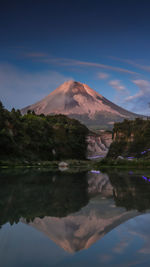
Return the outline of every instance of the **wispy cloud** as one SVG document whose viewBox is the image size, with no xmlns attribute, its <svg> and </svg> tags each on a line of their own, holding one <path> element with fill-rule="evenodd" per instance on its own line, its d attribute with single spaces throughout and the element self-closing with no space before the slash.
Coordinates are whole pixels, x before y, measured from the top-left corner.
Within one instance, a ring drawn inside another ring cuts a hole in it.
<svg viewBox="0 0 150 267">
<path fill-rule="evenodd" d="M 114 102 L 121 106 L 125 107 L 123 108 L 129 108 L 126 106 L 126 102 L 125 104 L 124 99 L 128 97 L 129 93 L 129 92 L 125 85 L 124 86 L 120 80 L 110 80 L 108 84 L 113 88 L 115 89 L 116 93 L 114 98 Z"/>
<path fill-rule="evenodd" d="M 120 91 L 126 90 L 126 87 L 125 86 L 121 84 L 120 80 L 111 80 L 110 82 L 109 80 L 109 85 L 113 87 L 115 90 Z"/>
<path fill-rule="evenodd" d="M 0 98 L 6 107 L 9 108 L 15 107 L 16 108 L 21 108 L 25 106 L 33 103 L 40 100 L 45 96 L 47 95 L 62 83 L 69 79 L 74 79 L 71 77 L 66 77 L 63 75 L 57 72 L 51 71 L 44 71 L 31 73 L 31 72 L 21 70 L 12 65 L 8 64 L 0 64 Z"/>
<path fill-rule="evenodd" d="M 113 258 L 112 255 L 108 254 L 103 254 L 101 255 L 100 255 L 99 259 L 100 257 L 100 263 L 107 263 L 113 260 L 111 259 Z"/>
<path fill-rule="evenodd" d="M 64 66 L 81 66 L 104 69 L 111 70 L 116 72 L 120 72 L 129 74 L 136 75 L 137 73 L 133 71 L 131 71 L 127 69 L 116 67 L 112 66 L 99 63 L 83 61 L 70 59 L 64 59 L 59 58 L 55 59 L 48 59 L 44 60 L 44 62 L 49 63 L 54 63 Z"/>
<path fill-rule="evenodd" d="M 134 100 L 138 99 L 142 97 L 147 97 L 147 94 L 150 95 L 150 82 L 146 80 L 134 80 L 132 81 L 137 87 L 138 85 L 139 91 L 134 95 L 129 96 L 126 100 L 128 101 L 133 100 Z"/>
<path fill-rule="evenodd" d="M 25 53 L 24 56 L 34 60 L 49 64 L 53 64 L 61 66 L 68 66 L 87 67 L 103 69 L 111 70 L 116 72 L 129 74 L 133 75 L 137 75 L 138 73 L 127 69 L 114 66 L 104 64 L 95 62 L 91 62 L 78 60 L 67 58 L 62 58 L 52 57 L 48 55 L 39 56 L 39 55 L 35 56 L 36 54 L 36 53 Z M 40 54 L 41 55 L 43 53 L 37 53 Z M 31 55 L 33 54 L 33 56 Z"/>
<path fill-rule="evenodd" d="M 113 251 L 116 253 L 123 253 L 126 248 L 127 248 L 129 244 L 129 239 L 128 241 L 126 237 L 125 240 L 123 240 L 116 245 L 117 246 L 113 248 Z"/>
<path fill-rule="evenodd" d="M 140 249 L 138 246 L 138 251 L 140 258 L 143 253 L 144 257 L 143 259 L 145 259 L 147 253 L 149 260 L 150 248 L 150 237 L 149 224 L 150 216 L 149 214 L 143 215 L 141 215 L 135 218 L 131 221 L 130 220 L 128 224 L 127 222 L 127 230 L 131 237 L 132 236 L 136 236 L 136 240 L 137 238 L 141 241 L 138 243 L 142 245 L 141 246 Z M 135 223 L 132 223 L 133 222 Z"/>
<path fill-rule="evenodd" d="M 40 53 L 36 52 L 38 53 L 34 52 L 30 52 L 32 53 L 26 53 L 22 55 L 28 58 L 44 58 L 48 56 L 46 53 L 42 53 L 38 52 Z"/>
<path fill-rule="evenodd" d="M 99 79 L 104 80 L 109 78 L 109 74 L 103 72 L 99 72 L 97 75 L 97 76 Z"/>
<path fill-rule="evenodd" d="M 133 108 L 133 110 L 140 112 L 144 114 L 148 114 L 150 111 L 150 82 L 146 80 L 133 80 L 132 82 L 137 86 L 139 90 L 138 91 L 136 94 L 128 96 L 125 100 L 127 102 L 132 102 Z"/>
<path fill-rule="evenodd" d="M 145 71 L 150 72 L 150 65 L 144 65 L 136 62 L 136 61 L 129 59 L 125 59 L 114 57 L 109 57 L 112 59 L 116 61 L 122 62 L 130 65 L 136 68 L 141 69 Z"/>
</svg>

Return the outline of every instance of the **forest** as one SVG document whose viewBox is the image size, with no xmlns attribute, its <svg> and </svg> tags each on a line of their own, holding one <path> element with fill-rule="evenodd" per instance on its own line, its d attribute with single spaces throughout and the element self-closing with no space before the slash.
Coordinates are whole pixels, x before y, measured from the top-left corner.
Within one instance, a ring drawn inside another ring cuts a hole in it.
<svg viewBox="0 0 150 267">
<path fill-rule="evenodd" d="M 71 119 L 64 115 L 59 114 L 57 115 L 49 115 L 45 116 L 45 114 L 37 115 L 29 110 L 26 115 L 21 114 L 20 110 L 15 110 L 14 108 L 10 111 L 4 108 L 2 102 L 0 102 L 0 160 L 4 160 L 7 159 L 12 160 L 16 159 L 21 160 L 31 160 L 35 161 L 42 160 L 48 160 L 79 159 L 86 159 L 87 145 L 86 138 L 88 133 L 88 129 L 78 121 L 74 119 Z"/>
</svg>

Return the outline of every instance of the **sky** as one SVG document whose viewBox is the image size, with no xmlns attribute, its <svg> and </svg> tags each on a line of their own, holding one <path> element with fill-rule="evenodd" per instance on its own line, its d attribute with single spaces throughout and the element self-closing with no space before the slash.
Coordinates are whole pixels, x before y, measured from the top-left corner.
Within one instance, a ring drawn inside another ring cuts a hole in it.
<svg viewBox="0 0 150 267">
<path fill-rule="evenodd" d="M 94 0 L 90 1 L 86 0 L 75 1 L 59 0 L 22 0 L 17 1 L 1 0 L 0 13 L 0 98 L 6 108 L 11 109 L 12 107 L 21 108 L 34 103 L 40 100 L 51 92 L 64 82 L 71 79 L 77 81 L 85 83 L 111 101 L 135 113 L 150 115 L 150 14 L 150 1 L 144 0 Z"/>
</svg>

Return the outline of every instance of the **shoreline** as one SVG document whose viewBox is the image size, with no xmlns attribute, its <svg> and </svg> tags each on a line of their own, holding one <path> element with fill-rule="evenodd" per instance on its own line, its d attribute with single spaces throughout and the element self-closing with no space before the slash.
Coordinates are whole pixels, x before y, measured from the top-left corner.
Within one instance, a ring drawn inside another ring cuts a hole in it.
<svg viewBox="0 0 150 267">
<path fill-rule="evenodd" d="M 150 159 L 143 159 L 127 160 L 124 159 L 120 160 L 109 159 L 105 158 L 98 162 L 95 162 L 94 166 L 99 169 L 102 168 L 116 168 L 120 169 L 137 168 L 139 169 L 144 168 L 148 168 L 146 169 L 150 168 Z"/>
<path fill-rule="evenodd" d="M 127 160 L 116 160 L 104 158 L 99 161 L 97 160 L 87 160 L 89 159 L 84 160 L 70 159 L 66 160 L 54 161 L 30 161 L 24 160 L 20 161 L 16 159 L 17 160 L 0 160 L 0 169 L 15 168 L 15 169 L 24 168 L 41 168 L 39 169 L 46 168 L 52 168 L 58 170 L 60 170 L 59 165 L 61 162 L 65 162 L 67 165 L 67 169 L 76 168 L 83 168 L 88 170 L 92 169 L 96 169 L 99 170 L 103 168 L 105 169 L 110 168 L 126 169 L 131 168 L 139 168 L 137 169 L 145 168 L 149 169 L 150 167 L 150 160 L 145 159 Z"/>
<path fill-rule="evenodd" d="M 61 162 L 65 162 L 68 166 L 67 165 L 68 169 L 71 168 L 83 168 L 90 169 L 93 165 L 93 161 L 87 160 L 81 160 L 69 159 L 69 160 L 51 161 L 26 161 L 28 160 L 23 161 L 19 161 L 15 160 L 16 161 L 6 160 L 1 160 L 0 163 L 0 169 L 15 168 L 42 168 L 52 168 L 60 170 L 59 169 L 59 165 Z"/>
</svg>

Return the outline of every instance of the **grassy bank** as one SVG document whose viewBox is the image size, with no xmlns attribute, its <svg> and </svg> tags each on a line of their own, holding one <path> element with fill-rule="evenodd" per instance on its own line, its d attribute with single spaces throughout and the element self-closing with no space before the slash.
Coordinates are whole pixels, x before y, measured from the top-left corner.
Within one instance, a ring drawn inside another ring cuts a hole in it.
<svg viewBox="0 0 150 267">
<path fill-rule="evenodd" d="M 94 166 L 96 169 L 109 168 L 139 168 L 139 169 L 142 168 L 150 168 L 150 160 L 142 159 L 127 160 L 125 159 L 121 160 L 121 159 L 116 160 L 112 159 L 108 158 L 110 159 L 105 158 L 107 159 L 103 159 L 100 161 L 94 162 Z"/>
<path fill-rule="evenodd" d="M 0 168 L 49 168 L 58 169 L 60 161 L 31 161 L 23 160 L 25 161 L 13 160 L 0 160 Z M 91 168 L 94 164 L 92 161 L 88 160 L 78 160 L 70 159 L 64 161 L 68 164 L 68 168 L 78 168 L 91 169 Z"/>
<path fill-rule="evenodd" d="M 64 161 L 68 164 L 68 168 L 80 168 L 93 169 L 112 168 L 110 167 L 117 168 L 131 168 L 129 167 L 136 168 L 150 168 L 150 160 L 143 159 L 125 160 L 127 159 L 121 160 L 120 159 L 116 160 L 106 158 L 99 161 L 81 160 L 70 159 Z M 0 168 L 27 168 L 57 168 L 58 170 L 59 163 L 62 161 L 36 161 L 18 160 L 0 160 Z"/>
<path fill-rule="evenodd" d="M 65 161 L 68 165 L 68 169 L 72 169 L 74 168 L 79 170 L 82 169 L 89 170 L 93 169 L 100 170 L 108 168 L 128 169 L 133 168 L 143 169 L 144 168 L 150 168 L 150 160 L 143 159 L 125 160 L 119 160 L 121 159 L 115 160 L 106 158 L 99 161 L 81 160 L 70 159 Z M 40 168 L 40 169 L 44 168 L 59 169 L 59 163 L 62 161 L 37 161 L 17 160 L 0 160 L 0 168 L 6 169 L 7 168 Z"/>
</svg>

